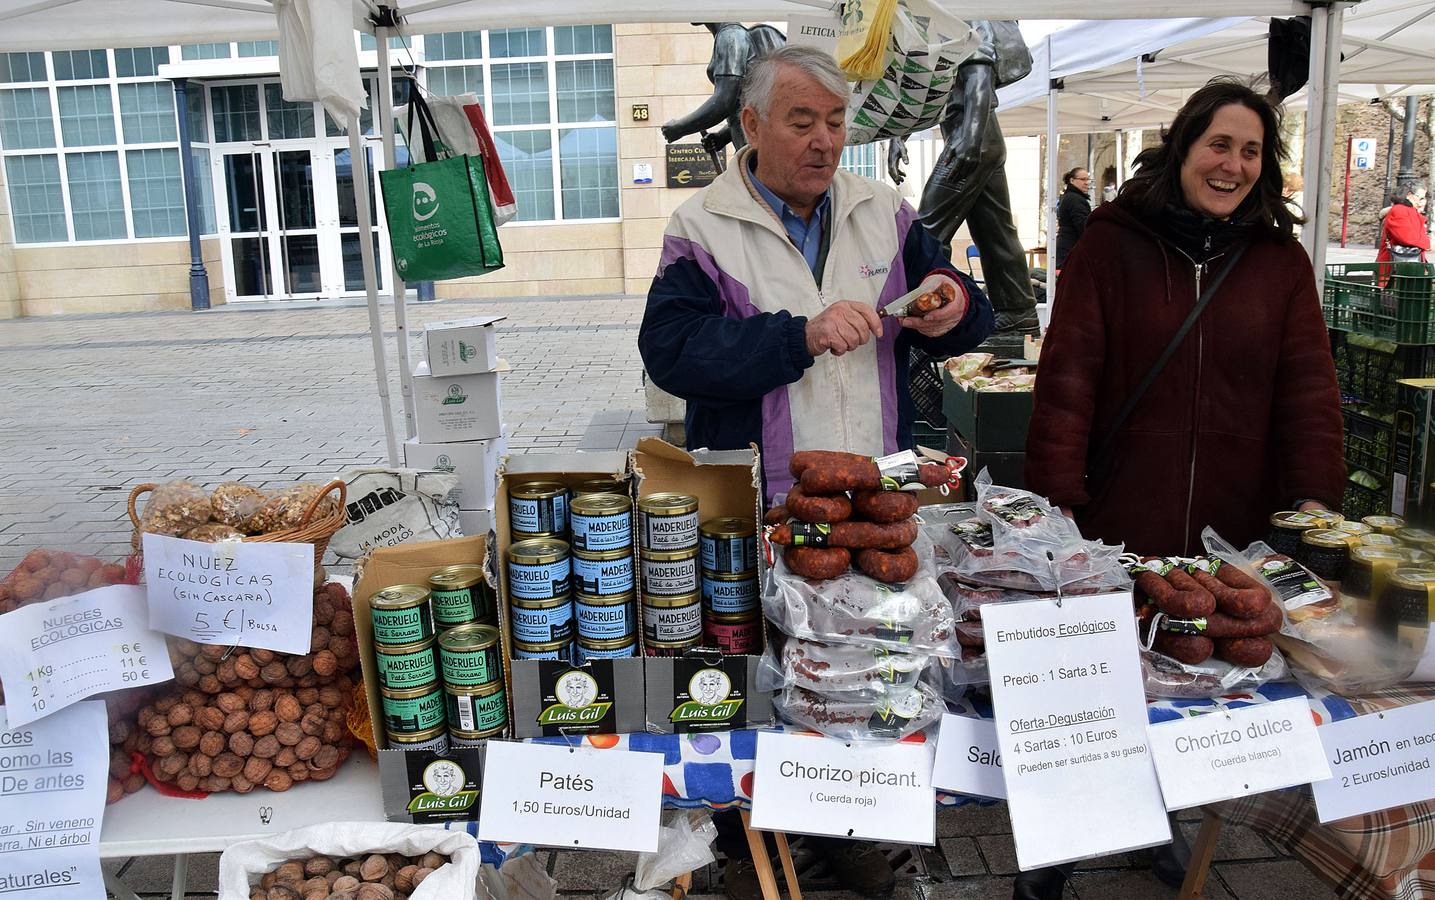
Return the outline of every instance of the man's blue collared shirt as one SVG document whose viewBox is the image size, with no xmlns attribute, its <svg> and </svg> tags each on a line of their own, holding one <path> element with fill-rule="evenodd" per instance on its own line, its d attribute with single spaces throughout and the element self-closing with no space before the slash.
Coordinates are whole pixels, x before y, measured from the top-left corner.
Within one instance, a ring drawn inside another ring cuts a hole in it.
<svg viewBox="0 0 1435 900">
<path fill-rule="evenodd" d="M 830 190 L 824 192 L 819 199 L 809 222 L 805 221 L 782 200 L 757 178 L 754 165 L 749 165 L 749 171 L 752 182 L 765 202 L 777 213 L 792 243 L 801 252 L 815 277 L 820 256 L 824 224 L 830 204 Z"/>
</svg>

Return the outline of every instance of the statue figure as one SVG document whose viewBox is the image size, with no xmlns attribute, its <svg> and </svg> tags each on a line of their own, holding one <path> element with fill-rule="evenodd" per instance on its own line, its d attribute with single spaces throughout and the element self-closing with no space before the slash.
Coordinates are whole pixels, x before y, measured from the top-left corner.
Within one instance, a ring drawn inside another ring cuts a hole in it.
<svg viewBox="0 0 1435 900">
<path fill-rule="evenodd" d="M 786 44 L 783 33 L 768 25 L 759 25 L 749 28 L 735 22 L 718 23 L 701 23 L 715 36 L 712 56 L 707 68 L 707 78 L 715 86 L 713 95 L 688 115 L 669 121 L 660 127 L 666 141 L 672 143 L 687 135 L 723 126 L 703 137 L 703 145 L 717 161 L 727 144 L 731 142 L 736 150 L 747 144 L 740 121 L 740 95 L 742 78 L 752 62 Z"/>
<path fill-rule="evenodd" d="M 1023 335 L 1038 335 L 1039 329 L 1030 274 L 1013 219 L 1009 189 L 1004 170 L 1007 149 L 995 115 L 998 87 L 1018 81 L 1031 71 L 1032 59 L 1015 20 L 978 20 L 971 23 L 980 38 L 980 46 L 960 66 L 940 124 L 946 144 L 923 191 L 918 214 L 924 226 L 941 242 L 948 245 L 964 220 L 979 251 L 986 289 L 996 315 L 996 330 L 983 347 L 1007 355 L 1019 355 Z M 903 138 L 889 142 L 888 173 L 897 184 L 903 180 L 902 163 L 908 159 Z"/>
</svg>

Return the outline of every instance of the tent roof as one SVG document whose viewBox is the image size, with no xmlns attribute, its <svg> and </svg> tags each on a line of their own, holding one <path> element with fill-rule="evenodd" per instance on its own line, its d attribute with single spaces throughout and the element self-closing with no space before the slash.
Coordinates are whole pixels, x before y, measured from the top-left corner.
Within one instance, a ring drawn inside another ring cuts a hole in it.
<svg viewBox="0 0 1435 900">
<path fill-rule="evenodd" d="M 272 4 L 264 0 L 0 0 L 0 51 L 58 49 L 243 40 L 269 40 L 279 37 Z M 808 14 L 833 7 L 833 0 L 708 0 L 699 12 L 690 1 L 668 0 L 398 0 L 389 4 L 401 12 L 407 33 L 562 24 L 630 23 L 709 21 L 782 21 L 794 14 Z M 1006 17 L 1023 19 L 1152 18 L 1178 16 L 1189 10 L 1189 0 L 1108 0 L 1098 5 L 1085 0 L 1006 0 L 1001 10 Z M 1210 15 L 1296 15 L 1307 7 L 1297 0 L 1203 0 L 1202 11 Z M 985 18 L 993 12 L 991 0 L 939 0 L 957 16 Z M 356 26 L 360 26 L 377 5 L 376 0 L 353 0 Z"/>
<path fill-rule="evenodd" d="M 1266 73 L 1268 16 L 1219 19 L 1196 19 L 1143 22 L 1084 21 L 1052 34 L 1052 77 L 1064 79 L 1059 108 L 1059 129 L 1069 133 L 1148 127 L 1168 123 L 1189 95 L 1218 73 L 1254 77 Z M 1430 0 L 1368 0 L 1345 11 L 1338 102 L 1358 102 L 1402 94 L 1435 92 L 1435 3 Z M 999 115 L 1004 131 L 1013 134 L 1045 133 L 1046 42 L 1033 46 L 1033 76 L 1001 90 Z M 1301 102 L 1303 92 L 1285 101 L 1288 107 Z M 1153 61 L 1137 63 L 1142 54 L 1154 54 Z"/>
</svg>

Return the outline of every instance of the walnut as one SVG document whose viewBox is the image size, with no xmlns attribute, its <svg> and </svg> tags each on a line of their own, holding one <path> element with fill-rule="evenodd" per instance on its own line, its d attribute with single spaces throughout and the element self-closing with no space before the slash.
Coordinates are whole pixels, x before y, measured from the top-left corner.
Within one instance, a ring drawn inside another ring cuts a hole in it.
<svg viewBox="0 0 1435 900">
<path fill-rule="evenodd" d="M 276 652 L 271 650 L 254 648 L 250 649 L 249 653 L 254 659 L 258 663 L 262 666 L 266 665 L 271 662 L 276 658 Z"/>
<path fill-rule="evenodd" d="M 156 756 L 163 757 L 171 756 L 176 750 L 176 746 L 173 740 L 167 736 L 163 736 L 155 739 L 152 745 L 151 753 Z"/>
<path fill-rule="evenodd" d="M 305 781 L 309 779 L 311 771 L 307 764 L 301 761 L 297 761 L 286 769 L 292 779 L 297 783 Z"/>
<path fill-rule="evenodd" d="M 211 775 L 201 782 L 201 789 L 208 792 L 213 793 L 224 792 L 229 790 L 231 785 L 230 779 L 221 777 L 216 775 Z"/>
<path fill-rule="evenodd" d="M 303 705 L 292 695 L 285 694 L 277 698 L 274 704 L 274 712 L 282 722 L 290 723 L 299 721 L 304 711 Z"/>
<path fill-rule="evenodd" d="M 431 851 L 425 854 L 419 859 L 418 864 L 421 868 L 432 870 L 439 868 L 448 862 L 448 858 L 436 852 Z"/>
<path fill-rule="evenodd" d="M 361 885 L 356 894 L 356 900 L 394 900 L 394 894 L 391 888 L 382 884 L 366 883 Z"/>
<path fill-rule="evenodd" d="M 140 773 L 134 773 L 122 780 L 124 789 L 127 794 L 133 793 L 139 791 L 146 783 L 144 775 Z"/>
<path fill-rule="evenodd" d="M 323 492 L 323 486 L 311 483 L 300 483 L 274 494 L 263 504 L 250 523 L 257 533 L 265 533 L 298 527 L 304 520 L 305 513 L 310 503 Z M 332 495 L 327 495 L 317 504 L 309 523 L 334 515 L 337 510 L 337 499 Z"/>
<path fill-rule="evenodd" d="M 359 879 L 352 874 L 342 874 L 332 885 L 332 890 L 341 893 L 352 893 L 357 891 L 360 885 Z M 343 869 L 347 871 L 347 863 Z"/>
<path fill-rule="evenodd" d="M 348 636 L 353 635 L 353 631 L 354 625 L 351 613 L 347 610 L 342 610 L 335 613 L 334 617 L 329 624 L 330 629 L 335 635 L 344 636 Z"/>
<path fill-rule="evenodd" d="M 173 695 L 167 695 L 155 701 L 154 706 L 155 710 L 159 713 L 166 714 L 180 702 L 180 697 Z"/>
<path fill-rule="evenodd" d="M 312 736 L 306 736 L 295 748 L 296 754 L 300 760 L 307 761 L 313 759 L 320 749 L 322 745 L 319 738 Z"/>
<path fill-rule="evenodd" d="M 248 758 L 251 754 L 256 740 L 249 732 L 241 731 L 230 735 L 228 745 L 231 752 L 242 758 Z"/>
<path fill-rule="evenodd" d="M 343 876 L 341 870 L 337 867 L 337 863 L 334 863 L 335 867 L 325 874 L 326 881 L 332 887 Z"/>
<path fill-rule="evenodd" d="M 240 680 L 237 671 L 237 660 L 232 658 L 219 661 L 216 676 L 223 684 L 230 685 L 236 684 Z"/>
<path fill-rule="evenodd" d="M 115 803 L 122 799 L 125 795 L 123 785 L 118 781 L 113 778 L 108 778 L 106 790 L 106 805 Z"/>
<path fill-rule="evenodd" d="M 321 736 L 326 744 L 337 744 L 344 739 L 347 733 L 347 728 L 344 722 L 331 719 L 325 723 L 323 732 Z"/>
<path fill-rule="evenodd" d="M 324 876 L 335 870 L 333 860 L 326 856 L 320 855 L 312 858 L 305 862 L 304 869 L 305 873 L 310 876 Z M 331 882 L 325 880 L 325 887 L 328 888 Z"/>
<path fill-rule="evenodd" d="M 303 865 L 297 861 L 287 861 L 279 866 L 275 872 L 275 883 L 296 888 L 305 880 Z"/>
<path fill-rule="evenodd" d="M 236 676 L 246 681 L 259 678 L 261 668 L 251 655 L 244 654 L 236 658 L 235 663 Z"/>
<path fill-rule="evenodd" d="M 166 717 L 169 724 L 174 727 L 186 725 L 193 721 L 194 711 L 190 705 L 183 703 L 178 703 L 169 709 Z"/>
<path fill-rule="evenodd" d="M 257 757 L 248 758 L 242 771 L 243 777 L 256 784 L 262 784 L 274 767 L 270 760 Z"/>
<path fill-rule="evenodd" d="M 330 677 L 338 671 L 338 658 L 326 648 L 315 654 L 312 661 L 313 671 L 321 677 Z"/>
<path fill-rule="evenodd" d="M 230 790 L 241 794 L 248 793 L 254 790 L 256 784 L 244 778 L 242 774 L 238 774 L 231 779 Z"/>
<path fill-rule="evenodd" d="M 413 875 L 413 882 L 415 889 L 430 875 L 432 874 L 436 867 L 421 866 Z M 437 854 L 426 854 L 424 858 L 426 861 L 430 856 L 434 856 Z"/>
<path fill-rule="evenodd" d="M 382 854 L 372 854 L 361 862 L 360 876 L 363 881 L 372 882 L 379 881 L 389 872 L 390 866 L 388 861 Z"/>
<path fill-rule="evenodd" d="M 259 533 L 253 526 L 253 519 L 269 498 L 266 494 L 254 488 L 238 482 L 224 482 L 215 488 L 210 498 L 214 518 L 220 523 L 248 534 Z"/>
<path fill-rule="evenodd" d="M 238 693 L 223 693 L 217 697 L 215 703 L 226 715 L 245 710 L 247 706 L 246 702 Z"/>
<path fill-rule="evenodd" d="M 170 734 L 171 728 L 166 718 L 162 716 L 156 716 L 151 719 L 146 727 L 147 732 L 152 736 L 157 737 Z"/>
<path fill-rule="evenodd" d="M 327 721 L 327 716 L 321 712 L 317 713 L 306 713 L 300 724 L 305 735 L 319 735 L 323 733 L 324 727 Z"/>
<path fill-rule="evenodd" d="M 260 677 L 265 684 L 276 685 L 285 681 L 288 677 L 288 671 L 283 662 L 276 660 L 263 666 L 260 673 Z"/>
<path fill-rule="evenodd" d="M 292 746 L 283 746 L 274 757 L 274 765 L 279 768 L 287 769 L 299 761 Z"/>
<path fill-rule="evenodd" d="M 278 723 L 277 715 L 271 711 L 252 712 L 249 718 L 249 732 L 256 737 L 262 737 L 273 733 Z"/>
<path fill-rule="evenodd" d="M 270 734 L 260 738 L 256 741 L 252 751 L 252 756 L 268 759 L 272 759 L 280 752 L 281 746 L 278 740 L 274 735 Z"/>
<path fill-rule="evenodd" d="M 158 769 L 161 774 L 171 779 L 185 769 L 188 763 L 188 755 L 177 752 L 159 759 Z"/>
<path fill-rule="evenodd" d="M 303 900 L 302 896 L 291 886 L 281 884 L 277 884 L 268 890 L 267 900 Z"/>
<path fill-rule="evenodd" d="M 183 725 L 172 730 L 171 738 L 175 747 L 184 750 L 191 750 L 198 746 L 202 733 L 199 728 L 193 725 Z"/>
<path fill-rule="evenodd" d="M 326 686 L 319 689 L 317 698 L 319 703 L 330 710 L 344 705 L 346 698 L 346 693 L 333 686 Z"/>
<path fill-rule="evenodd" d="M 249 709 L 251 713 L 257 713 L 272 710 L 275 702 L 275 692 L 267 688 L 263 688 L 255 691 L 251 696 L 249 700 Z"/>
<path fill-rule="evenodd" d="M 337 765 L 340 759 L 340 753 L 339 749 L 333 746 L 327 745 L 320 748 L 310 761 L 311 765 L 318 769 L 332 769 Z"/>
<path fill-rule="evenodd" d="M 243 769 L 244 761 L 236 755 L 230 752 L 224 752 L 215 757 L 213 765 L 213 774 L 223 778 L 231 778 L 239 774 Z"/>
<path fill-rule="evenodd" d="M 357 892 L 359 871 L 360 871 L 361 861 L 354 859 L 346 862 L 342 867 L 345 874 L 355 878 L 355 883 L 352 889 Z"/>
<path fill-rule="evenodd" d="M 212 774 L 213 757 L 202 753 L 196 753 L 190 756 L 189 765 L 189 770 L 193 775 L 204 778 Z"/>
<path fill-rule="evenodd" d="M 278 769 L 274 769 L 269 774 L 264 781 L 264 785 L 268 790 L 279 792 L 285 791 L 292 787 L 293 782 L 290 776 L 284 770 Z"/>
<path fill-rule="evenodd" d="M 224 711 L 216 707 L 204 707 L 196 712 L 195 723 L 205 731 L 217 731 L 222 729 L 225 716 Z"/>
<path fill-rule="evenodd" d="M 295 696 L 298 702 L 306 708 L 313 705 L 319 701 L 319 691 L 314 687 L 306 687 L 295 692 Z"/>
<path fill-rule="evenodd" d="M 176 786 L 185 791 L 195 791 L 199 785 L 199 777 L 188 770 L 177 775 L 175 781 Z"/>
<path fill-rule="evenodd" d="M 221 692 L 224 686 L 216 675 L 212 674 L 208 674 L 200 677 L 197 687 L 204 692 L 211 694 L 217 694 Z"/>
<path fill-rule="evenodd" d="M 395 874 L 395 880 L 394 887 L 397 891 L 407 894 L 412 892 L 414 887 L 412 879 L 413 874 L 418 870 L 418 866 L 410 864 L 399 869 Z"/>
</svg>

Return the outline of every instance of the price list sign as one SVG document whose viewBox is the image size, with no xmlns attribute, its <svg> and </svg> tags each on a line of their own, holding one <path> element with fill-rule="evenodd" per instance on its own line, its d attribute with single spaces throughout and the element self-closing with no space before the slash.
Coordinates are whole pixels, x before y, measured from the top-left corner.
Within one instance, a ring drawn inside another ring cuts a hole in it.
<svg viewBox="0 0 1435 900">
<path fill-rule="evenodd" d="M 1068 598 L 1061 604 L 1049 600 L 987 605 L 983 613 L 996 726 L 1019 865 L 1024 870 L 1170 841 L 1170 831 L 1146 737 L 1147 718 L 1130 592 Z"/>
<path fill-rule="evenodd" d="M 168 681 L 174 676 L 163 636 L 147 627 L 145 588 L 132 585 L 114 585 L 43 603 L 30 605 L 0 616 L 0 682 L 5 687 L 7 724 L 12 728 L 33 722 L 97 693 Z"/>
</svg>

